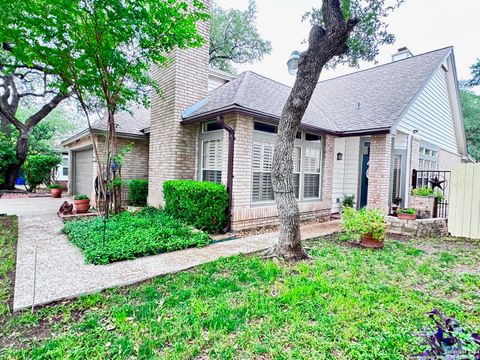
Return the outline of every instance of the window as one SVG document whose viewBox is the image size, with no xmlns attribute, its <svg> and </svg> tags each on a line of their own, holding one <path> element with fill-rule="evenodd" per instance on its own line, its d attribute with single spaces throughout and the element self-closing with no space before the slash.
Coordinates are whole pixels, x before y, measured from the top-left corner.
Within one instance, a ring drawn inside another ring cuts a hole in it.
<svg viewBox="0 0 480 360">
<path fill-rule="evenodd" d="M 417 186 L 421 187 L 424 186 L 429 186 L 429 179 L 435 176 L 435 170 L 438 170 L 438 150 L 436 149 L 429 148 L 422 146 L 420 149 L 419 170 L 417 174 Z"/>
<path fill-rule="evenodd" d="M 319 199 L 321 195 L 321 175 L 322 147 L 321 136 L 319 135 L 304 133 L 299 131 L 296 135 L 292 157 L 293 163 L 293 179 L 294 193 L 295 197 L 301 201 L 307 199 Z M 252 155 L 252 203 L 268 202 L 272 202 L 274 199 L 271 174 L 276 128 L 273 126 L 255 122 Z"/>
<path fill-rule="evenodd" d="M 213 131 L 222 130 L 222 127 L 217 122 L 213 121 L 211 122 L 203 123 L 202 126 L 202 131 L 205 132 L 209 132 Z"/>
<path fill-rule="evenodd" d="M 295 147 L 293 153 L 293 170 L 294 186 L 294 190 L 295 196 L 298 200 L 299 197 L 300 189 L 301 162 L 301 148 L 299 147 Z"/>
<path fill-rule="evenodd" d="M 254 125 L 254 130 L 264 132 L 276 134 L 277 132 L 277 127 L 273 125 L 257 122 L 255 122 Z"/>
<path fill-rule="evenodd" d="M 202 146 L 202 181 L 208 181 L 220 183 L 222 178 L 223 154 L 223 142 L 219 138 L 214 140 L 209 140 L 203 141 Z"/>
<path fill-rule="evenodd" d="M 401 195 L 401 175 L 402 177 L 401 166 L 402 156 L 400 155 L 394 155 L 393 160 L 393 168 L 392 189 L 392 202 L 395 202 Z"/>
<path fill-rule="evenodd" d="M 305 133 L 305 140 L 311 142 L 320 142 L 321 140 L 321 136 L 319 135 L 307 133 Z"/>
<path fill-rule="evenodd" d="M 63 167 L 62 172 L 63 176 L 68 176 L 68 169 L 67 167 Z"/>
<path fill-rule="evenodd" d="M 318 198 L 320 195 L 320 172 L 321 152 L 321 148 L 307 147 L 305 148 L 304 163 L 304 185 L 303 198 Z"/>
<path fill-rule="evenodd" d="M 271 172 L 273 157 L 273 150 L 274 146 L 272 143 L 255 141 L 253 145 L 252 164 L 253 177 L 252 196 L 253 202 L 270 201 L 274 200 L 274 198 L 271 177 Z"/>
</svg>

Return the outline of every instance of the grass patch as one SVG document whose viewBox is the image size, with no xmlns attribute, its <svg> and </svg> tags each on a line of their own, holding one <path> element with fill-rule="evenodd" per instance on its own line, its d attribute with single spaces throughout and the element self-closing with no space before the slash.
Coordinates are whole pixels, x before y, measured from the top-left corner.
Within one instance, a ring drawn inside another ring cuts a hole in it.
<svg viewBox="0 0 480 360">
<path fill-rule="evenodd" d="M 13 316 L 5 326 L 5 345 L 0 357 L 7 359 L 58 358 L 120 359 L 141 358 L 195 359 L 199 358 L 220 359 L 404 359 L 421 351 L 420 340 L 412 335 L 431 322 L 424 314 L 436 307 L 448 315 L 455 314 L 464 328 L 480 328 L 480 295 L 478 291 L 480 275 L 475 273 L 478 263 L 474 263 L 480 249 L 480 243 L 469 243 L 469 252 L 464 252 L 460 263 L 442 262 L 444 250 L 426 251 L 418 249 L 432 240 L 424 240 L 408 244 L 387 240 L 385 250 L 373 251 L 346 246 L 335 240 L 320 239 L 307 244 L 312 261 L 287 266 L 256 257 L 240 256 L 219 260 L 186 272 L 156 278 L 143 284 L 86 296 L 74 301 L 40 309 L 32 315 L 28 312 Z M 467 243 L 459 241 L 448 250 L 461 252 Z"/>
<path fill-rule="evenodd" d="M 97 218 L 66 223 L 62 231 L 67 235 L 71 242 L 80 248 L 85 258 L 86 262 L 96 264 L 107 264 L 115 261 L 133 259 L 139 257 L 157 254 L 192 247 L 199 247 L 206 246 L 210 241 L 209 236 L 205 233 L 187 226 L 160 210 L 153 208 L 147 208 L 134 214 L 126 212 L 110 217 L 106 223 L 105 240 L 103 236 L 104 222 L 102 218 Z"/>
<path fill-rule="evenodd" d="M 9 304 L 12 300 L 13 284 L 13 275 L 15 270 L 16 248 L 18 236 L 18 222 L 16 216 L 4 216 L 0 218 L 0 324 L 2 324 L 7 316 L 10 312 Z"/>
</svg>

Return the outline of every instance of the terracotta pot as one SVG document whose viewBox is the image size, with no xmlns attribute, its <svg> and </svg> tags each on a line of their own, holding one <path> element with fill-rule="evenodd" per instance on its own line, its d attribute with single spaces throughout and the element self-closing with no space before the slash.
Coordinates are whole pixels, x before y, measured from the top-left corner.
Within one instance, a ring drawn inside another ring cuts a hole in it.
<svg viewBox="0 0 480 360">
<path fill-rule="evenodd" d="M 52 198 L 61 198 L 62 190 L 62 188 L 54 188 L 50 189 L 50 190 Z"/>
<path fill-rule="evenodd" d="M 397 215 L 399 219 L 404 220 L 415 220 L 416 218 L 416 214 L 412 214 L 398 213 Z"/>
<path fill-rule="evenodd" d="M 76 212 L 79 213 L 87 213 L 90 207 L 90 199 L 86 199 L 84 200 L 74 200 L 74 204 Z"/>
<path fill-rule="evenodd" d="M 361 237 L 361 241 L 360 244 L 362 247 L 369 248 L 379 249 L 384 247 L 384 241 L 381 241 L 374 238 L 373 237 L 371 234 L 366 234 Z"/>
</svg>

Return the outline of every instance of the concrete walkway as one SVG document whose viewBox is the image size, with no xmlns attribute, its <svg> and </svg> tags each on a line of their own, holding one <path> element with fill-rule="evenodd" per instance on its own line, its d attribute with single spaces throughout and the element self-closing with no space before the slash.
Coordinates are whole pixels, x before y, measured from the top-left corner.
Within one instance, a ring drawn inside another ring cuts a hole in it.
<svg viewBox="0 0 480 360">
<path fill-rule="evenodd" d="M 19 215 L 19 237 L 17 251 L 17 262 L 14 299 L 14 311 L 34 305 L 39 305 L 94 292 L 108 288 L 136 283 L 153 277 L 185 270 L 210 261 L 243 253 L 251 253 L 262 250 L 270 246 L 277 236 L 276 232 L 257 235 L 216 243 L 204 248 L 195 248 L 99 266 L 85 264 L 80 250 L 74 246 L 60 232 L 62 223 L 56 214 L 44 215 Z M 339 222 L 306 225 L 302 230 L 305 238 L 311 238 L 339 231 Z M 37 249 L 36 288 L 34 301 L 33 295 L 35 247 Z"/>
<path fill-rule="evenodd" d="M 61 205 L 64 201 L 73 202 L 73 198 L 62 196 L 62 198 L 41 197 L 33 198 L 0 199 L 0 213 L 5 213 L 9 215 L 26 216 L 31 216 L 49 214 L 56 214 Z"/>
</svg>

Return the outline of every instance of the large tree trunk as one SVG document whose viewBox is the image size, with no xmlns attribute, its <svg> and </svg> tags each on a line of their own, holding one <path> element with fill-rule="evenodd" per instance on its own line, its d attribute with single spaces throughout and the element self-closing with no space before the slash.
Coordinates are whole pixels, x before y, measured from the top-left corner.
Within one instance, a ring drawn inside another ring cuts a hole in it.
<svg viewBox="0 0 480 360">
<path fill-rule="evenodd" d="M 15 187 L 17 177 L 18 178 L 20 170 L 24 163 L 26 159 L 28 151 L 29 131 L 21 130 L 20 134 L 17 140 L 16 151 L 16 163 L 11 164 L 7 167 L 7 171 L 6 182 L 4 186 L 6 190 L 13 190 Z"/>
<path fill-rule="evenodd" d="M 301 260 L 308 257 L 301 244 L 300 225 L 300 215 L 297 201 L 294 194 L 293 169 L 292 155 L 297 131 L 314 91 L 322 70 L 326 63 L 335 56 L 340 55 L 346 51 L 346 43 L 350 33 L 358 21 L 354 19 L 346 21 L 342 16 L 339 0 L 323 0 L 322 11 L 325 27 L 314 25 L 311 30 L 309 38 L 309 47 L 300 57 L 296 80 L 282 112 L 279 124 L 278 134 L 273 156 L 272 179 L 276 204 L 279 216 L 280 230 L 280 235 L 271 252 L 276 256 L 288 260 Z"/>
</svg>

